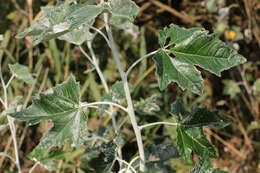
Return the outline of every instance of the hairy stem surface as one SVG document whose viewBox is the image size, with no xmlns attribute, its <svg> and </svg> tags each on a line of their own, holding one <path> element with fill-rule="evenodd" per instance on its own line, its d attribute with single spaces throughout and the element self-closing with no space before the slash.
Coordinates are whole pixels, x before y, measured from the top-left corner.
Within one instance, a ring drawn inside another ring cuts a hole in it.
<svg viewBox="0 0 260 173">
<path fill-rule="evenodd" d="M 133 127 L 137 142 L 140 158 L 140 171 L 143 172 L 145 171 L 145 157 L 143 144 L 141 136 L 141 132 L 138 126 L 135 116 L 134 109 L 130 92 L 127 79 L 127 74 L 123 71 L 122 67 L 117 50 L 116 49 L 113 37 L 112 32 L 110 29 L 108 24 L 107 23 L 108 19 L 106 18 L 108 17 L 106 13 L 104 17 L 105 17 L 106 29 L 110 43 L 111 48 L 113 56 L 117 64 L 119 70 L 120 76 L 122 80 L 126 97 L 127 102 L 128 106 L 128 114 L 130 118 L 131 123 Z"/>
</svg>

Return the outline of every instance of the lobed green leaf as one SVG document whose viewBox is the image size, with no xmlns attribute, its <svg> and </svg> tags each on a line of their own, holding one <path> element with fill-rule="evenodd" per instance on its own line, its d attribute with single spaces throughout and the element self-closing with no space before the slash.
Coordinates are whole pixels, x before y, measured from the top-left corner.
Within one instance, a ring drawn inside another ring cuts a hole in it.
<svg viewBox="0 0 260 173">
<path fill-rule="evenodd" d="M 75 81 L 74 77 L 70 76 L 67 81 L 53 88 L 42 94 L 40 94 L 39 98 L 33 99 L 31 106 L 19 112 L 14 113 L 9 115 L 14 118 L 22 120 L 28 121 L 29 125 L 33 125 L 38 123 L 42 120 L 50 120 L 53 122 L 53 126 L 41 139 L 36 149 L 43 149 L 55 146 L 59 146 L 63 145 L 65 141 L 69 140 L 76 146 L 80 146 L 82 142 L 82 134 L 86 128 L 86 123 L 87 117 L 84 112 L 83 108 L 79 107 L 80 101 L 80 93 L 79 86 Z"/>
<path fill-rule="evenodd" d="M 175 117 L 178 122 L 179 125 L 183 127 L 199 127 L 208 126 L 219 129 L 225 127 L 231 123 L 231 120 L 223 117 L 219 115 L 217 111 L 211 111 L 209 110 L 205 107 L 194 107 L 192 110 L 192 112 L 188 112 L 184 107 L 182 103 L 178 100 L 176 100 L 171 106 L 171 111 L 170 113 Z"/>
<path fill-rule="evenodd" d="M 186 128 L 182 127 L 177 127 L 177 144 L 180 154 L 187 160 L 189 160 L 192 152 L 193 151 L 197 154 L 202 157 L 204 154 L 205 153 L 210 157 L 217 158 L 216 152 L 213 145 L 210 143 L 204 133 L 203 129 L 199 127 Z"/>
<path fill-rule="evenodd" d="M 176 81 L 183 90 L 187 89 L 191 91 L 196 94 L 201 94 L 203 90 L 203 81 L 200 72 L 194 66 L 198 66 L 210 72 L 220 76 L 221 72 L 235 66 L 246 62 L 246 60 L 243 56 L 239 55 L 236 51 L 230 48 L 224 43 L 218 39 L 217 35 L 213 34 L 209 35 L 207 31 L 197 28 L 185 29 L 172 24 L 169 28 L 164 28 L 163 30 L 159 30 L 159 43 L 162 49 L 157 54 L 154 58 L 157 70 L 157 75 L 159 79 L 159 86 L 161 90 L 164 90 L 171 81 Z"/>
</svg>

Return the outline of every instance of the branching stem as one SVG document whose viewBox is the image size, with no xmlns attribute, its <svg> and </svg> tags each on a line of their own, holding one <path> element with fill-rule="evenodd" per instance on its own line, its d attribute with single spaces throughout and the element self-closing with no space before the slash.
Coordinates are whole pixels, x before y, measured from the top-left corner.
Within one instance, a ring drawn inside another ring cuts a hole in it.
<svg viewBox="0 0 260 173">
<path fill-rule="evenodd" d="M 112 33 L 108 24 L 108 18 L 107 14 L 104 14 L 105 23 L 106 25 L 106 29 L 108 36 L 110 44 L 110 47 L 114 58 L 117 64 L 121 79 L 122 79 L 123 84 L 126 97 L 126 99 L 128 106 L 127 111 L 130 118 L 131 123 L 133 127 L 137 142 L 138 149 L 140 156 L 140 166 L 139 168 L 141 172 L 144 172 L 145 170 L 145 157 L 143 144 L 141 134 L 141 132 L 138 126 L 135 116 L 134 109 L 130 92 L 128 84 L 127 77 L 126 73 L 123 71 L 122 67 L 117 50 L 116 49 Z"/>
<path fill-rule="evenodd" d="M 149 52 L 151 53 L 147 54 L 140 58 L 131 65 L 128 69 L 126 73 L 127 76 L 131 71 L 138 63 L 147 58 L 157 53 L 159 50 L 155 50 L 157 51 Z"/>
<path fill-rule="evenodd" d="M 16 130 L 14 122 L 14 119 L 12 117 L 8 116 L 7 115 L 8 122 L 10 129 L 13 141 L 15 154 L 16 161 L 15 162 L 17 166 L 18 172 L 21 173 L 22 173 L 19 159 L 19 155 L 17 141 L 16 134 Z M 8 103 L 7 88 L 8 86 L 11 82 L 14 77 L 14 75 L 13 74 L 6 85 L 5 83 L 2 75 L 2 71 L 1 64 L 0 62 L 0 78 L 2 86 L 4 93 L 4 97 L 3 104 L 6 111 L 8 108 Z"/>
<path fill-rule="evenodd" d="M 134 173 L 138 173 L 137 172 L 131 165 L 132 164 L 130 164 L 124 160 L 121 159 L 117 157 L 116 160 L 119 160 L 117 161 L 121 162 L 125 164 L 130 168 L 131 168 L 131 169 Z M 127 170 L 129 170 L 128 167 L 127 169 L 125 169 L 127 173 Z M 121 172 L 123 172 L 122 169 Z"/>
<path fill-rule="evenodd" d="M 87 44 L 88 47 L 91 55 L 92 56 L 92 60 L 88 55 L 82 48 L 81 46 L 80 49 L 85 56 L 89 59 L 94 66 L 98 74 L 107 94 L 109 93 L 109 89 L 107 83 L 103 74 L 100 68 L 94 51 L 92 47 L 92 42 L 90 41 L 88 41 Z M 116 119 L 113 113 L 113 107 L 114 106 L 110 105 L 110 109 L 112 121 L 113 126 L 115 130 L 115 133 L 118 133 L 118 128 L 116 123 Z M 120 158 L 122 158 L 122 152 L 120 147 L 118 153 Z M 100 32 L 103 34 L 101 31 Z"/>
</svg>

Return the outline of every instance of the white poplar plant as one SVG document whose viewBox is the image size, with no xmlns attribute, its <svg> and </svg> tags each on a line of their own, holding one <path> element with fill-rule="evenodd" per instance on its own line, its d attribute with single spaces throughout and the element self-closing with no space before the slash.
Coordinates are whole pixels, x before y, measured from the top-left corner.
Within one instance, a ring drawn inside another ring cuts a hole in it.
<svg viewBox="0 0 260 173">
<path fill-rule="evenodd" d="M 56 149 L 68 142 L 75 147 L 87 146 L 89 151 L 87 159 L 89 168 L 85 170 L 78 168 L 77 172 L 114 172 L 113 168 L 116 162 L 119 166 L 117 172 L 123 173 L 144 172 L 171 172 L 166 164 L 170 159 L 182 157 L 186 160 L 190 159 L 192 153 L 197 154 L 201 159 L 190 172 L 195 173 L 203 172 L 212 173 L 223 173 L 224 171 L 212 168 L 209 159 L 217 157 L 216 151 L 204 134 L 203 127 L 208 126 L 219 129 L 231 124 L 229 120 L 219 115 L 217 111 L 211 111 L 204 107 L 194 107 L 191 112 L 187 111 L 181 102 L 177 99 L 171 106 L 171 115 L 176 122 L 156 122 L 148 124 L 138 124 L 135 111 L 136 107 L 133 103 L 130 90 L 131 85 L 128 81 L 128 76 L 133 68 L 146 58 L 153 57 L 156 67 L 156 73 L 160 90 L 166 89 L 169 83 L 175 82 L 184 90 L 188 90 L 199 95 L 203 93 L 203 81 L 200 71 L 195 67 L 197 66 L 219 76 L 222 71 L 245 62 L 245 58 L 219 40 L 216 34 L 209 34 L 206 30 L 199 28 L 186 29 L 173 24 L 158 31 L 159 35 L 158 41 L 160 48 L 140 58 L 129 66 L 128 70 L 124 71 L 120 59 L 120 55 L 115 43 L 112 29 L 119 29 L 136 36 L 139 28 L 132 23 L 138 13 L 138 7 L 132 0 L 115 0 L 101 1 L 97 4 L 92 2 L 79 3 L 75 0 L 68 0 L 64 2 L 60 1 L 54 6 L 42 7 L 43 14 L 32 26 L 16 36 L 20 39 L 29 36 L 34 46 L 44 41 L 56 38 L 67 41 L 78 46 L 81 51 L 93 66 L 97 73 L 104 87 L 105 92 L 104 99 L 93 102 L 81 101 L 80 88 L 74 76 L 70 75 L 67 80 L 53 88 L 41 93 L 32 100 L 32 105 L 18 112 L 16 107 L 17 101 L 9 104 L 8 99 L 7 88 L 15 77 L 30 83 L 33 79 L 25 66 L 17 64 L 10 65 L 11 76 L 6 84 L 0 72 L 0 76 L 4 95 L 1 101 L 5 110 L 1 116 L 8 117 L 8 124 L 1 128 L 9 126 L 13 139 L 15 151 L 15 159 L 5 153 L 0 153 L 8 157 L 16 163 L 18 172 L 22 172 L 19 160 L 14 119 L 25 120 L 30 125 L 34 125 L 43 120 L 51 120 L 53 124 L 52 128 L 44 134 L 36 148 L 28 156 L 36 162 L 30 171 L 31 173 L 38 163 L 48 169 L 55 169 L 54 160 L 63 159 L 62 150 Z M 110 87 L 99 66 L 95 51 L 92 46 L 97 34 L 101 35 L 109 47 L 120 74 L 120 80 Z M 166 143 L 155 145 L 145 151 L 142 139 L 142 129 L 157 125 L 176 126 L 177 139 L 176 146 Z M 103 111 L 106 115 L 111 116 L 114 134 L 114 140 L 104 138 L 103 133 L 87 132 L 88 109 L 97 109 Z M 134 132 L 139 153 L 129 161 L 124 160 L 122 152 L 123 142 L 120 136 L 121 127 L 129 117 Z M 118 109 L 126 113 L 127 117 L 124 121 L 118 122 L 116 117 Z M 97 28 L 94 24 L 97 19 L 103 21 L 103 25 Z M 144 101 L 144 106 L 159 108 L 155 105 Z M 82 46 L 87 46 L 88 52 L 84 50 Z M 121 100 L 125 100 L 127 104 L 122 104 Z"/>
</svg>

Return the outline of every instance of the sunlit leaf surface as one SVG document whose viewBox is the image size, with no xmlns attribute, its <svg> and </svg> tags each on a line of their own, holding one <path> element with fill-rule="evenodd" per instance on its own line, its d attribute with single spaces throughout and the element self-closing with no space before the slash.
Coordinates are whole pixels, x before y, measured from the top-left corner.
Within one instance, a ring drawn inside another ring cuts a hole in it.
<svg viewBox="0 0 260 173">
<path fill-rule="evenodd" d="M 195 66 L 198 66 L 210 72 L 220 76 L 221 72 L 235 66 L 246 62 L 246 60 L 243 56 L 239 55 L 236 51 L 230 48 L 224 43 L 218 39 L 217 35 L 213 34 L 209 35 L 207 31 L 197 28 L 193 28 L 189 29 L 181 28 L 175 25 L 170 25 L 170 27 L 159 31 L 159 43 L 162 49 L 158 52 L 156 56 L 153 58 L 155 62 L 157 70 L 157 75 L 159 79 L 159 86 L 161 90 L 164 90 L 170 82 L 175 81 L 183 90 L 187 89 L 197 94 L 201 94 L 203 90 L 203 81 L 200 73 Z"/>
</svg>

